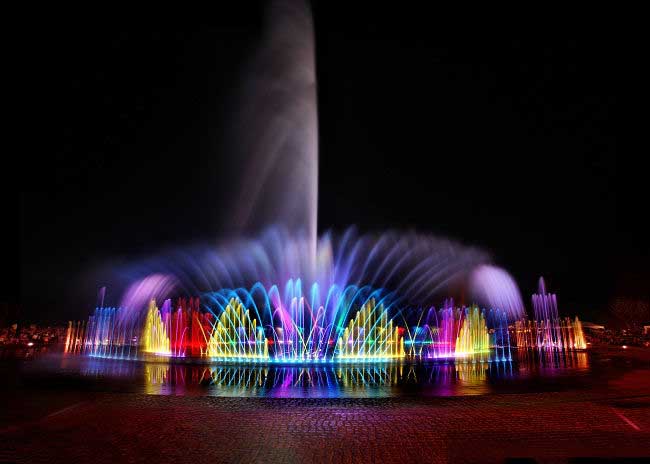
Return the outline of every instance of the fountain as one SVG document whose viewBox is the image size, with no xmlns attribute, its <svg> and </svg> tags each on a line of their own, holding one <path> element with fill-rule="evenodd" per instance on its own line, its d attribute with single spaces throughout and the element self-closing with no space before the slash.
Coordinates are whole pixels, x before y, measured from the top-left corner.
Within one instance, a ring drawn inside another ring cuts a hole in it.
<svg viewBox="0 0 650 464">
<path fill-rule="evenodd" d="M 79 354 L 82 350 L 85 337 L 86 321 L 69 321 L 67 330 L 66 331 L 66 336 L 64 348 L 64 352 L 68 353 L 72 353 Z"/>
<path fill-rule="evenodd" d="M 455 356 L 459 357 L 470 356 L 481 356 L 489 352 L 490 348 L 490 340 L 485 321 L 485 317 L 483 313 L 479 311 L 478 307 L 473 307 L 465 310 L 465 315 L 460 332 L 456 341 L 455 352 Z"/>
<path fill-rule="evenodd" d="M 538 293 L 532 295 L 532 300 L 534 312 L 534 320 L 521 319 L 515 322 L 514 329 L 517 348 L 536 348 L 542 350 L 585 350 L 586 344 L 581 323 L 577 315 L 573 321 L 568 317 L 559 317 L 557 298 L 555 294 L 546 293 L 546 287 L 544 279 L 540 276 L 538 287 Z"/>
<path fill-rule="evenodd" d="M 338 350 L 337 359 L 341 360 L 352 359 L 379 360 L 402 358 L 405 356 L 404 343 L 404 338 L 400 336 L 400 329 L 393 325 L 393 321 L 388 319 L 388 314 L 382 303 L 378 307 L 373 297 L 363 305 L 354 318 L 350 320 L 349 325 L 338 339 L 337 346 Z"/>
<path fill-rule="evenodd" d="M 519 319 L 524 312 L 519 290 L 507 272 L 490 264 L 490 256 L 481 250 L 427 234 L 391 230 L 373 234 L 362 234 L 352 227 L 340 234 L 329 232 L 317 237 L 318 144 L 315 61 L 311 14 L 304 2 L 278 1 L 271 4 L 264 42 L 251 62 L 240 111 L 233 117 L 238 143 L 232 149 L 232 164 L 221 172 L 227 178 L 223 226 L 232 236 L 218 245 L 198 245 L 174 249 L 112 271 L 116 280 L 129 280 L 118 308 L 105 307 L 106 288 L 101 288 L 97 308 L 86 325 L 70 326 L 68 352 L 82 351 L 90 356 L 129 359 L 155 357 L 201 359 L 224 362 L 346 362 L 399 360 L 408 356 L 431 360 L 453 358 L 479 361 L 511 359 L 508 322 Z M 442 298 L 469 294 L 480 306 L 454 308 L 451 300 L 437 312 L 434 307 Z M 180 294 L 194 298 L 172 300 Z M 430 308 L 425 316 L 417 308 Z"/>
<path fill-rule="evenodd" d="M 407 343 L 409 347 L 408 352 L 411 356 L 428 360 L 445 359 L 454 359 L 474 362 L 479 361 L 512 361 L 507 316 L 505 312 L 497 310 L 480 310 L 478 306 L 454 308 L 453 301 L 447 300 L 442 308 L 438 312 L 432 307 L 426 313 L 421 313 L 417 323 L 410 331 Z"/>
<path fill-rule="evenodd" d="M 212 359 L 229 360 L 233 359 L 264 360 L 269 360 L 268 341 L 265 337 L 263 327 L 258 327 L 256 318 L 251 319 L 250 311 L 244 307 L 240 300 L 231 298 L 211 332 L 207 344 L 205 354 Z"/>
<path fill-rule="evenodd" d="M 152 300 L 148 309 L 144 328 L 142 332 L 143 350 L 146 353 L 152 353 L 162 355 L 172 355 L 170 340 L 168 326 L 163 320 L 161 313 L 156 306 L 155 300 Z M 169 311 L 169 301 L 168 299 L 163 307 L 163 310 L 167 315 Z"/>
<path fill-rule="evenodd" d="M 122 359 L 148 359 L 152 357 L 201 359 L 208 361 L 247 363 L 256 362 L 302 363 L 388 361 L 407 358 L 428 360 L 455 359 L 475 362 L 511 360 L 507 313 L 497 310 L 482 311 L 478 306 L 454 308 L 451 299 L 438 312 L 432 307 L 413 324 L 412 318 L 417 312 L 411 308 L 401 306 L 399 297 L 380 289 L 350 285 L 346 287 L 331 286 L 323 293 L 317 283 L 305 290 L 301 281 L 290 279 L 281 289 L 274 285 L 266 289 L 260 282 L 249 288 L 223 289 L 205 294 L 200 298 L 178 299 L 174 305 L 169 298 L 158 308 L 155 299 L 150 300 L 145 312 L 111 308 L 97 308 L 87 323 L 70 323 L 65 348 L 66 353 L 83 352 L 94 357 Z"/>
<path fill-rule="evenodd" d="M 318 285 L 314 283 L 309 291 L 303 293 L 301 280 L 289 280 L 281 291 L 276 285 L 267 289 L 259 283 L 248 289 L 224 289 L 206 294 L 202 298 L 179 299 L 174 310 L 170 299 L 165 300 L 160 310 L 151 299 L 144 315 L 140 316 L 141 312 L 114 308 L 97 308 L 88 323 L 88 329 L 84 334 L 79 330 L 84 324 L 70 324 L 65 351 L 71 354 L 79 350 L 79 345 L 89 356 L 124 359 L 136 359 L 151 356 L 204 358 L 211 361 L 258 362 L 311 362 L 397 359 L 404 356 L 404 340 L 402 332 L 388 315 L 393 300 L 390 294 L 367 287 L 350 286 L 343 288 L 332 286 L 321 296 Z"/>
</svg>

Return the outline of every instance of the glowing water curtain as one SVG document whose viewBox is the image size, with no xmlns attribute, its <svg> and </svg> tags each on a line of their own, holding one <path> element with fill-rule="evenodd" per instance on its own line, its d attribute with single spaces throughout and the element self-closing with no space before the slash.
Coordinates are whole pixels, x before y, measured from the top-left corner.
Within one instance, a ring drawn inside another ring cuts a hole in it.
<svg viewBox="0 0 650 464">
<path fill-rule="evenodd" d="M 418 324 L 410 329 L 409 337 L 406 342 L 408 346 L 407 353 L 411 356 L 426 359 L 442 359 L 453 358 L 462 359 L 474 362 L 491 361 L 508 361 L 512 359 L 507 317 L 505 312 L 497 310 L 484 311 L 475 306 L 470 307 L 454 308 L 452 300 L 447 300 L 441 309 L 430 308 L 427 312 L 421 314 Z"/>
<path fill-rule="evenodd" d="M 156 302 L 152 300 L 149 306 L 142 335 L 143 347 L 143 351 L 147 353 L 151 353 L 163 355 L 171 355 L 170 342 L 166 326 L 162 319 L 161 313 L 156 306 Z M 164 303 L 166 308 L 169 304 L 169 299 Z"/>
<path fill-rule="evenodd" d="M 143 356 L 202 357 L 217 361 L 248 362 L 317 362 L 376 361 L 400 359 L 407 357 L 429 360 L 453 358 L 475 362 L 512 360 L 510 332 L 507 312 L 492 309 L 485 311 L 476 306 L 456 308 L 450 299 L 438 310 L 432 308 L 420 314 L 417 324 L 411 327 L 402 313 L 404 325 L 400 327 L 395 316 L 393 295 L 370 287 L 332 285 L 323 293 L 316 282 L 305 290 L 300 279 L 289 279 L 282 289 L 275 286 L 266 289 L 260 282 L 249 288 L 224 289 L 206 294 L 202 298 L 178 299 L 175 307 L 168 298 L 159 310 L 154 299 L 150 301 L 145 311 L 126 311 L 114 308 L 97 308 L 86 324 L 69 322 L 64 351 L 71 353 L 85 353 L 93 356 L 140 360 Z M 556 295 L 547 294 L 542 279 L 539 294 L 533 295 L 535 320 L 518 319 L 512 327 L 517 348 L 534 348 L 542 350 L 581 350 L 587 348 L 580 320 L 558 317 Z"/>
<path fill-rule="evenodd" d="M 523 319 L 515 322 L 516 343 L 519 348 L 535 348 L 541 350 L 579 350 L 586 349 L 586 343 L 581 323 L 577 316 L 572 320 L 567 317 L 561 318 L 558 313 L 557 298 L 555 294 L 546 293 L 544 278 L 539 279 L 539 293 L 532 296 L 534 315 L 534 321 Z"/>
<path fill-rule="evenodd" d="M 214 361 L 247 362 L 311 362 L 386 361 L 409 357 L 427 359 L 456 358 L 474 361 L 511 361 L 507 314 L 497 310 L 482 311 L 478 306 L 454 308 L 451 299 L 438 311 L 433 308 L 421 315 L 417 325 L 409 329 L 406 319 L 401 313 L 404 326 L 398 326 L 394 309 L 396 302 L 392 294 L 369 287 L 331 285 L 324 293 L 316 282 L 304 290 L 301 279 L 290 279 L 281 290 L 276 285 L 268 288 L 259 283 L 250 288 L 224 289 L 206 294 L 202 298 L 178 299 L 175 306 L 169 298 L 158 308 L 155 299 L 150 301 L 145 311 L 97 308 L 83 331 L 83 324 L 70 325 L 66 352 L 83 351 L 91 356 L 127 359 L 140 359 L 148 356 L 185 357 L 204 357 Z"/>
<path fill-rule="evenodd" d="M 100 307 L 95 310 L 94 314 L 89 317 L 86 328 L 82 351 L 91 356 L 131 359 L 137 359 L 139 348 L 139 340 L 142 330 L 142 325 L 139 319 L 127 319 L 120 317 L 120 309 L 108 307 L 106 308 Z"/>
<path fill-rule="evenodd" d="M 265 337 L 263 327 L 257 327 L 257 319 L 251 319 L 250 311 L 244 307 L 240 300 L 231 298 L 225 309 L 221 314 L 210 335 L 205 353 L 209 358 L 232 360 L 230 359 L 269 360 L 268 341 Z"/>
<path fill-rule="evenodd" d="M 83 342 L 85 337 L 86 321 L 69 321 L 68 326 L 66 333 L 66 339 L 64 347 L 64 353 L 80 353 L 83 348 Z"/>
<path fill-rule="evenodd" d="M 206 356 L 213 358 L 227 360 L 294 362 L 315 362 L 361 360 L 386 360 L 404 357 L 403 338 L 394 322 L 388 316 L 392 300 L 385 292 L 366 287 L 332 285 L 323 292 L 317 282 L 305 289 L 300 279 L 289 279 L 283 288 L 272 286 L 268 289 L 258 283 L 251 288 L 225 289 L 204 296 L 204 308 L 216 317 L 217 322 L 211 329 Z"/>
<path fill-rule="evenodd" d="M 401 358 L 405 357 L 404 338 L 400 336 L 398 327 L 394 326 L 392 320 L 388 320 L 388 315 L 382 304 L 377 306 L 374 298 L 365 303 L 357 313 L 355 318 L 350 320 L 349 324 L 337 341 L 337 359 L 355 359 L 359 358 L 370 359 L 390 359 Z"/>
<path fill-rule="evenodd" d="M 464 356 L 481 355 L 490 352 L 490 340 L 485 320 L 485 315 L 476 307 L 467 309 L 460 332 L 456 341 L 455 352 L 455 356 Z"/>
<path fill-rule="evenodd" d="M 333 285 L 323 295 L 317 283 L 304 292 L 301 280 L 290 279 L 281 291 L 276 285 L 267 289 L 259 283 L 250 288 L 226 289 L 204 295 L 201 309 L 199 298 L 178 300 L 175 311 L 170 300 L 165 300 L 160 310 L 152 299 L 144 312 L 98 307 L 90 318 L 81 344 L 85 353 L 92 356 L 131 359 L 152 355 L 174 357 L 205 357 L 212 360 L 246 362 L 268 361 L 289 362 L 312 362 L 397 359 L 405 356 L 403 332 L 389 316 L 392 299 L 385 292 L 367 287 L 348 286 L 343 288 Z M 76 326 L 70 325 L 68 346 L 73 346 L 73 339 L 79 338 Z"/>
</svg>

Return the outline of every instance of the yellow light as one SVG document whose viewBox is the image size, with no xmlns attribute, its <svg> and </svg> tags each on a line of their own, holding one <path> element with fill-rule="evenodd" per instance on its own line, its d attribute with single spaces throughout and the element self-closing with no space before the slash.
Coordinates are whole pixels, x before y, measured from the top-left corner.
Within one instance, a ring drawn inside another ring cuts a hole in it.
<svg viewBox="0 0 650 464">
<path fill-rule="evenodd" d="M 268 341 L 265 337 L 263 329 L 257 325 L 257 319 L 250 317 L 250 313 L 239 300 L 232 298 L 213 327 L 212 332 L 209 338 L 206 353 L 208 357 L 219 358 L 237 358 L 261 360 L 269 359 L 268 346 Z"/>
<path fill-rule="evenodd" d="M 376 307 L 374 298 L 365 303 L 351 321 L 337 341 L 338 359 L 395 359 L 405 357 L 404 338 L 399 335 L 398 327 L 393 325 L 393 321 L 388 319 L 387 312 L 382 304 Z"/>
<path fill-rule="evenodd" d="M 142 338 L 144 342 L 143 350 L 149 353 L 153 353 L 161 355 L 171 355 L 170 342 L 164 322 L 162 320 L 160 312 L 156 306 L 155 300 L 151 300 L 148 310 L 144 329 L 142 334 Z"/>
<path fill-rule="evenodd" d="M 469 309 L 465 318 L 459 334 L 456 341 L 455 355 L 459 357 L 471 356 L 475 354 L 489 353 L 490 349 L 490 340 L 484 315 L 476 306 Z"/>
</svg>

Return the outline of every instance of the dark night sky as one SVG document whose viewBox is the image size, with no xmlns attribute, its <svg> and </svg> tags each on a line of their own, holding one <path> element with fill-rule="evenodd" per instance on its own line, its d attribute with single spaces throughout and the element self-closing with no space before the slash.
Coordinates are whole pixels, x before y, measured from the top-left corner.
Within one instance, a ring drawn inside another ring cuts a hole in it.
<svg viewBox="0 0 650 464">
<path fill-rule="evenodd" d="M 496 37 L 492 30 L 439 32 L 439 24 L 422 11 L 375 7 L 342 12 L 330 2 L 315 3 L 320 139 L 319 226 L 339 230 L 352 223 L 367 231 L 395 226 L 446 235 L 488 249 L 515 277 L 527 303 L 541 273 L 560 299 L 561 311 L 599 317 L 613 296 L 648 292 L 650 254 L 646 229 L 637 225 L 644 206 L 643 167 L 619 150 L 616 131 L 621 87 L 619 41 L 606 33 L 572 29 L 570 35 L 546 29 Z M 149 24 L 58 22 L 39 37 L 34 81 L 43 92 L 32 122 L 37 132 L 21 188 L 20 299 L 26 319 L 52 319 L 84 316 L 94 301 L 75 300 L 79 273 L 109 258 L 142 256 L 164 246 L 214 238 L 221 204 L 215 180 L 243 68 L 261 38 L 262 8 L 251 2 L 246 8 L 229 6 L 204 25 L 173 26 Z"/>
</svg>

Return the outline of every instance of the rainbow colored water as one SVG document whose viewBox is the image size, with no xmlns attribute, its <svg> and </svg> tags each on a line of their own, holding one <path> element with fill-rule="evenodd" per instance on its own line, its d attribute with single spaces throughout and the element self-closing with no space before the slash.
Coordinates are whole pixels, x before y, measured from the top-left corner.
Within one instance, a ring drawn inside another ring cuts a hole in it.
<svg viewBox="0 0 650 464">
<path fill-rule="evenodd" d="M 389 316 L 392 300 L 380 290 L 353 286 L 342 288 L 334 285 L 322 296 L 316 283 L 305 292 L 300 279 L 288 281 L 281 291 L 276 285 L 267 289 L 258 283 L 250 289 L 225 289 L 204 295 L 201 299 L 179 300 L 174 304 L 168 298 L 159 309 L 156 301 L 152 300 L 141 311 L 99 307 L 86 324 L 70 324 L 66 345 L 66 352 L 82 352 L 91 356 L 127 359 L 136 359 L 153 356 L 206 358 L 213 361 L 250 362 L 274 362 L 378 361 L 403 358 L 405 354 L 403 332 Z"/>
<path fill-rule="evenodd" d="M 419 317 L 417 325 L 413 326 L 409 334 L 409 354 L 414 357 L 429 359 L 467 358 L 473 361 L 489 361 L 493 360 L 504 361 L 512 360 L 511 347 L 506 313 L 496 310 L 484 311 L 475 306 L 458 308 L 453 306 L 452 301 L 447 301 L 443 307 L 437 311 L 433 307 Z"/>
<path fill-rule="evenodd" d="M 290 280 L 281 289 L 275 285 L 267 288 L 258 283 L 251 288 L 224 289 L 195 298 L 163 301 L 161 308 L 154 299 L 140 310 L 98 307 L 87 322 L 69 323 L 65 347 L 66 353 L 83 353 L 91 356 L 124 359 L 141 359 L 156 356 L 170 358 L 201 358 L 211 361 L 240 363 L 277 362 L 295 363 L 392 361 L 406 358 L 427 360 L 454 359 L 474 362 L 511 361 L 513 349 L 578 350 L 587 348 L 580 320 L 558 316 L 556 295 L 546 294 L 542 280 L 539 293 L 533 296 L 535 320 L 508 321 L 508 313 L 497 309 L 482 309 L 475 305 L 457 307 L 448 299 L 440 309 L 431 308 L 423 312 L 401 306 L 398 299 L 382 290 L 352 285 L 342 288 L 334 284 L 322 293 L 317 283 L 305 289 L 300 279 Z"/>
</svg>

